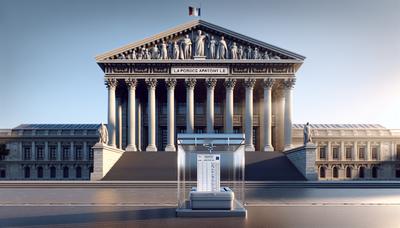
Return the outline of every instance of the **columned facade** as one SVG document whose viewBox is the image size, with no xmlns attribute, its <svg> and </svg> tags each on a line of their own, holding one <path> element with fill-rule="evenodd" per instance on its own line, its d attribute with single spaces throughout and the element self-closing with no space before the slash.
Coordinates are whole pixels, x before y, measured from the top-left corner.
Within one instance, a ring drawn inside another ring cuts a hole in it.
<svg viewBox="0 0 400 228">
<path fill-rule="evenodd" d="M 248 151 L 254 151 L 255 149 L 253 142 L 253 91 L 256 81 L 255 79 L 249 78 L 251 79 L 246 79 L 244 83 L 245 87 L 245 117 L 245 150 Z"/>
<path fill-rule="evenodd" d="M 264 131 L 265 129 L 264 136 L 264 150 L 265 152 L 274 151 L 274 149 L 272 145 L 272 94 L 271 92 L 274 81 L 273 79 L 269 78 L 263 80 L 264 94 L 264 102 L 263 106 L 264 116 Z"/>
<path fill-rule="evenodd" d="M 284 118 L 284 140 L 285 150 L 291 149 L 293 147 L 292 140 L 292 88 L 294 87 L 295 79 L 286 79 L 284 82 L 284 97 L 285 101 Z"/>
<path fill-rule="evenodd" d="M 146 79 L 146 82 L 148 90 L 148 144 L 146 148 L 146 151 L 157 151 L 156 140 L 156 93 L 157 79 L 149 78 L 150 79 Z"/>
<path fill-rule="evenodd" d="M 167 138 L 167 146 L 165 147 L 165 151 L 174 151 L 176 150 L 175 143 L 175 98 L 174 93 L 177 81 L 174 77 L 170 79 L 166 79 L 167 91 L 167 120 L 168 124 L 167 131 L 168 129 Z"/>
<path fill-rule="evenodd" d="M 117 80 L 115 79 L 107 79 L 105 83 L 108 89 L 108 123 L 109 141 L 109 145 L 115 147 L 116 145 L 116 98 L 115 94 L 117 85 Z"/>
<path fill-rule="evenodd" d="M 214 98 L 214 91 L 217 81 L 217 80 L 212 78 L 208 78 L 206 79 L 207 95 L 207 104 L 206 113 L 207 129 L 207 133 L 213 133 L 214 131 L 214 105 L 215 107 Z"/>
<path fill-rule="evenodd" d="M 137 80 L 132 78 L 130 78 L 126 80 L 126 84 L 128 88 L 128 137 L 126 151 L 137 151 L 136 142 L 135 143 L 136 135 L 136 94 L 136 90 Z"/>
</svg>

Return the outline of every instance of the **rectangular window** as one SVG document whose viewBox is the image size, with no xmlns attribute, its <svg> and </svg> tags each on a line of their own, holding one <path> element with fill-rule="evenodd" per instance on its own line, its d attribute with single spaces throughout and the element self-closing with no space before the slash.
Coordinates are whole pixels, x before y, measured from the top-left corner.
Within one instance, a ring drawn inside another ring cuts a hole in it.
<svg viewBox="0 0 400 228">
<path fill-rule="evenodd" d="M 36 149 L 36 160 L 44 160 L 44 155 L 43 146 L 37 146 Z"/>
<path fill-rule="evenodd" d="M 24 147 L 24 160 L 30 160 L 31 158 L 31 148 L 29 147 Z"/>
<path fill-rule="evenodd" d="M 90 147 L 89 145 L 88 152 L 89 150 L 88 157 L 89 160 L 93 160 L 94 155 L 94 151 L 91 145 Z"/>
<path fill-rule="evenodd" d="M 82 160 L 82 147 L 80 146 L 75 146 L 75 160 Z"/>
<path fill-rule="evenodd" d="M 186 103 L 178 103 L 178 107 L 177 114 L 182 114 L 180 115 L 186 114 Z"/>
<path fill-rule="evenodd" d="M 363 159 L 361 160 L 365 159 L 365 147 L 360 147 L 358 150 L 358 155 L 359 159 Z"/>
<path fill-rule="evenodd" d="M 326 159 L 326 147 L 325 146 L 321 146 L 320 148 L 319 146 L 319 151 L 320 159 Z"/>
<path fill-rule="evenodd" d="M 376 147 L 372 147 L 371 152 L 371 156 L 373 160 L 377 160 L 378 158 L 378 148 Z"/>
<path fill-rule="evenodd" d="M 339 147 L 333 147 L 332 150 L 332 155 L 333 159 L 338 160 L 339 158 Z"/>
<path fill-rule="evenodd" d="M 65 146 L 63 148 L 62 160 L 69 160 L 70 156 L 70 148 L 71 147 Z"/>
<path fill-rule="evenodd" d="M 215 103 L 214 110 L 215 114 L 223 115 L 221 114 L 223 114 L 223 110 L 222 105 L 221 103 Z"/>
<path fill-rule="evenodd" d="M 57 158 L 56 151 L 56 147 L 54 146 L 50 146 L 49 149 L 49 160 L 56 160 Z"/>
<path fill-rule="evenodd" d="M 400 144 L 397 144 L 396 149 L 397 160 L 400 160 Z"/>
<path fill-rule="evenodd" d="M 195 114 L 200 115 L 201 115 L 205 114 L 204 103 L 196 103 L 195 108 Z"/>
<path fill-rule="evenodd" d="M 346 159 L 351 159 L 352 157 L 352 147 L 346 147 L 345 151 L 346 153 Z"/>
</svg>

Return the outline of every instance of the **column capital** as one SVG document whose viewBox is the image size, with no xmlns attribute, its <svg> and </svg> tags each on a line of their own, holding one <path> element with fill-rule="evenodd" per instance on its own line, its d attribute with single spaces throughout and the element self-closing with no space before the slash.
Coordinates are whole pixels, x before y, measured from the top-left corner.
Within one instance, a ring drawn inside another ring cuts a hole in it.
<svg viewBox="0 0 400 228">
<path fill-rule="evenodd" d="M 267 78 L 263 80 L 263 84 L 264 88 L 266 88 L 271 89 L 274 84 L 275 80 L 271 78 Z"/>
<path fill-rule="evenodd" d="M 185 80 L 185 84 L 187 88 L 191 88 L 193 89 L 195 87 L 196 83 L 196 79 L 192 78 L 186 78 Z"/>
<path fill-rule="evenodd" d="M 236 79 L 228 78 L 230 79 L 225 79 L 224 84 L 226 88 L 230 88 L 233 89 L 236 83 Z"/>
<path fill-rule="evenodd" d="M 174 89 L 176 85 L 177 81 L 175 78 L 167 78 L 166 80 L 165 78 L 166 86 L 168 89 Z"/>
<path fill-rule="evenodd" d="M 107 88 L 115 89 L 117 87 L 118 83 L 118 81 L 114 78 L 109 78 L 105 80 L 105 84 Z"/>
<path fill-rule="evenodd" d="M 283 82 L 284 88 L 287 89 L 292 89 L 294 87 L 296 80 L 295 78 L 288 78 L 290 79 L 285 79 Z"/>
<path fill-rule="evenodd" d="M 253 89 L 255 85 L 256 81 L 256 79 L 248 78 L 244 80 L 244 85 L 246 88 L 250 88 Z"/>
<path fill-rule="evenodd" d="M 213 78 L 207 78 L 205 81 L 207 89 L 208 88 L 214 89 L 216 85 L 217 81 L 217 79 Z"/>
<path fill-rule="evenodd" d="M 146 78 L 145 81 L 147 85 L 148 89 L 149 88 L 155 89 L 157 85 L 157 79 L 153 78 Z"/>
<path fill-rule="evenodd" d="M 125 82 L 129 89 L 135 89 L 137 85 L 137 79 L 133 78 L 129 78 L 125 80 Z"/>
</svg>

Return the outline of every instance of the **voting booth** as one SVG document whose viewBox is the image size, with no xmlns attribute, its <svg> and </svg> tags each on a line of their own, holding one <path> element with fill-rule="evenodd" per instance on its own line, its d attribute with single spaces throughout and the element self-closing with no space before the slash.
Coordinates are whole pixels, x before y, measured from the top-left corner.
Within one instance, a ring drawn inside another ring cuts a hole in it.
<svg viewBox="0 0 400 228">
<path fill-rule="evenodd" d="M 177 216 L 184 217 L 195 217 L 246 216 L 246 210 L 243 205 L 244 203 L 244 181 L 245 167 L 244 134 L 178 134 L 177 141 L 178 148 L 177 161 L 178 187 L 177 191 L 178 201 Z"/>
</svg>

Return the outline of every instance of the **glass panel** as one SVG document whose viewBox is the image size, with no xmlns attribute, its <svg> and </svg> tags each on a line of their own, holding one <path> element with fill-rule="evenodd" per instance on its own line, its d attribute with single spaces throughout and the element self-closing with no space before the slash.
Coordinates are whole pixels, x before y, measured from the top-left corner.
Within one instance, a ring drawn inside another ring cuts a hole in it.
<svg viewBox="0 0 400 228">
<path fill-rule="evenodd" d="M 190 208 L 190 199 L 191 193 L 208 192 L 222 192 L 232 190 L 234 197 L 233 209 L 239 208 L 243 208 L 244 198 L 244 170 L 245 166 L 244 159 L 244 134 L 178 134 L 177 140 L 178 146 L 178 209 L 185 209 Z"/>
</svg>

